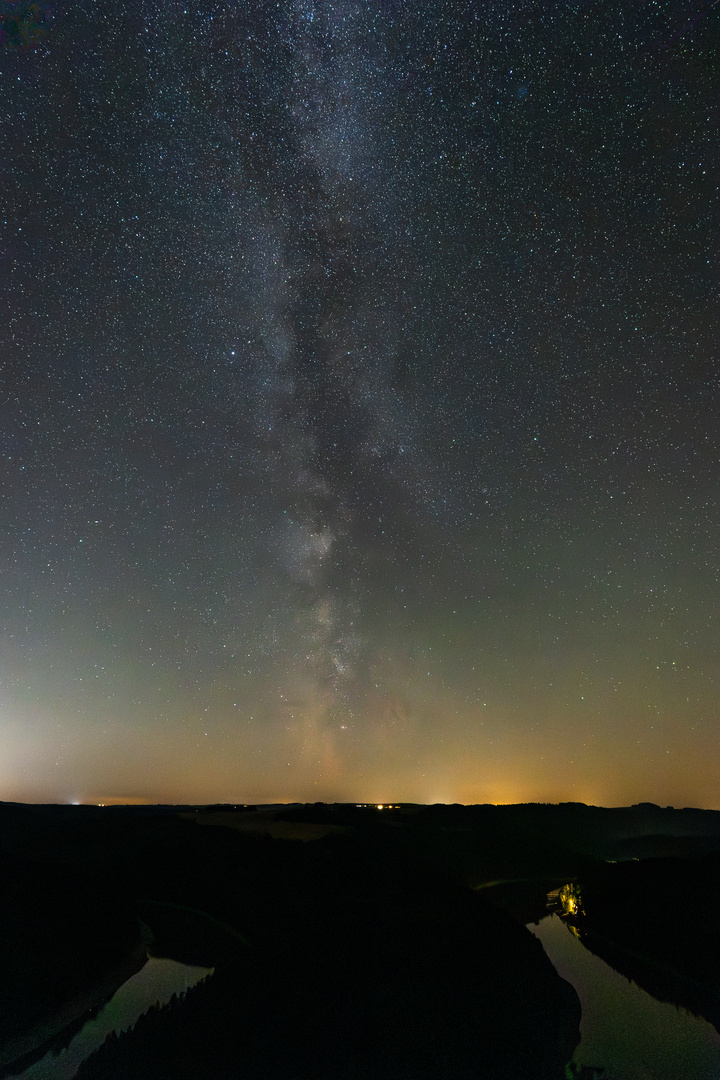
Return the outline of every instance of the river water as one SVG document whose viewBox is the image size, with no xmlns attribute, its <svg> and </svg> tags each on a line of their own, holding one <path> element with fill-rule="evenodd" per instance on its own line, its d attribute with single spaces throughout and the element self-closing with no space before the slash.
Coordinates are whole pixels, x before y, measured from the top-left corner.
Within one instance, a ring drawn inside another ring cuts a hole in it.
<svg viewBox="0 0 720 1080">
<path fill-rule="evenodd" d="M 589 951 L 558 916 L 553 914 L 528 927 L 539 939 L 558 973 L 575 987 L 582 1005 L 581 1040 L 574 1057 L 575 1064 L 605 1068 L 601 1080 L 720 1080 L 720 1035 L 710 1023 L 668 1003 L 661 1003 Z M 154 1004 L 168 1002 L 174 993 L 180 995 L 213 972 L 209 968 L 188 966 L 172 960 L 149 958 L 142 969 L 125 982 L 94 1018 L 87 1022 L 65 1050 L 56 1055 L 49 1054 L 18 1075 L 18 1080 L 72 1080 L 81 1063 L 104 1042 L 109 1033 L 126 1031 Z"/>
<path fill-rule="evenodd" d="M 50 1053 L 18 1075 L 17 1080 L 72 1080 L 81 1063 L 102 1044 L 112 1031 L 119 1033 L 132 1027 L 140 1016 L 156 1003 L 165 1004 L 176 994 L 181 995 L 211 973 L 213 969 L 190 966 L 168 959 L 148 958 L 146 964 L 120 987 L 94 1018 L 90 1019 L 75 1036 L 69 1046 L 56 1055 Z"/>
<path fill-rule="evenodd" d="M 720 1036 L 711 1024 L 672 1004 L 660 1002 L 589 951 L 558 916 L 554 914 L 528 927 L 541 941 L 546 952 L 559 974 L 576 989 L 582 1005 L 581 1040 L 574 1057 L 575 1064 L 605 1068 L 601 1080 L 720 1080 Z"/>
</svg>

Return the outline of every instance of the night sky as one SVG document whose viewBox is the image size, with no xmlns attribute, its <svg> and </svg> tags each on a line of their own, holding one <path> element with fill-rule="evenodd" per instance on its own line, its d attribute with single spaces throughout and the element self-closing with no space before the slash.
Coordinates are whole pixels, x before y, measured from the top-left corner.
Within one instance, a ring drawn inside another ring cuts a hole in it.
<svg viewBox="0 0 720 1080">
<path fill-rule="evenodd" d="M 28 801 L 581 801 L 610 805 L 649 801 L 720 808 L 719 495 L 720 4 L 695 0 L 198 0 L 1 1 L 0 6 L 0 799 Z"/>
</svg>

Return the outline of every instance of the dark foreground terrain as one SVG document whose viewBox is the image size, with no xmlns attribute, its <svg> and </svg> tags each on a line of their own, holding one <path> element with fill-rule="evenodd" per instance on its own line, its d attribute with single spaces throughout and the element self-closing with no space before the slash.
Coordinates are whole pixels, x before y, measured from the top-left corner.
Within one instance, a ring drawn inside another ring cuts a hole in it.
<svg viewBox="0 0 720 1080">
<path fill-rule="evenodd" d="M 16 1074 L 52 1046 L 66 1045 L 86 1015 L 142 964 L 147 953 L 214 968 L 214 974 L 172 1005 L 150 1011 L 130 1033 L 111 1039 L 80 1068 L 80 1080 L 466 1080 L 561 1080 L 578 1040 L 579 1002 L 523 924 L 544 915 L 548 892 L 573 881 L 572 917 L 594 950 L 611 954 L 615 967 L 634 964 L 649 987 L 719 1023 L 720 813 L 650 807 L 606 810 L 578 805 L 505 807 L 312 805 L 280 807 L 59 807 L 0 804 L 0 854 L 3 876 L 0 929 L 0 1076 Z M 677 908 L 694 912 L 677 940 Z"/>
</svg>

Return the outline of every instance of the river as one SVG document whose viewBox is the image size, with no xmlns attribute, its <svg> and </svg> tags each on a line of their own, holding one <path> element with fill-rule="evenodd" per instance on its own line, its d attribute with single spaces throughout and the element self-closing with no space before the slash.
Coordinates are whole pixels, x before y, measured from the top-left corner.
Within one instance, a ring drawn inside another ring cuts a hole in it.
<svg viewBox="0 0 720 1080">
<path fill-rule="evenodd" d="M 150 957 L 142 968 L 121 985 L 112 997 L 93 1018 L 88 1020 L 66 1049 L 55 1055 L 49 1053 L 17 1076 L 17 1080 L 72 1080 L 82 1062 L 101 1045 L 112 1031 L 119 1033 L 133 1027 L 137 1019 L 154 1004 L 169 1002 L 173 994 L 182 995 L 214 970 L 186 965 L 170 959 L 158 959 Z"/>
<path fill-rule="evenodd" d="M 553 914 L 527 927 L 539 939 L 558 973 L 576 989 L 582 1005 L 581 1040 L 573 1059 L 577 1065 L 603 1067 L 602 1080 L 720 1080 L 720 1035 L 710 1023 L 675 1005 L 658 1001 L 587 949 L 557 914 Z"/>
</svg>

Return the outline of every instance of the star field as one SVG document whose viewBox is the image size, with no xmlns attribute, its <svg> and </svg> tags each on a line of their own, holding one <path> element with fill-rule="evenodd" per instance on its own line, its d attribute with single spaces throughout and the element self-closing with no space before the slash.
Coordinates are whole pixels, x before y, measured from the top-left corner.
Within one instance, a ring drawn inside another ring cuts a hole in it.
<svg viewBox="0 0 720 1080">
<path fill-rule="evenodd" d="M 174 802 L 316 800 L 655 802 L 719 807 L 720 716 L 718 712 L 718 264 L 720 241 L 720 8 L 675 0 L 495 0 L 481 3 L 307 0 L 34 5 L 0 6 L 0 94 L 2 99 L 0 321 L 0 798 L 33 801 L 132 799 Z"/>
</svg>

